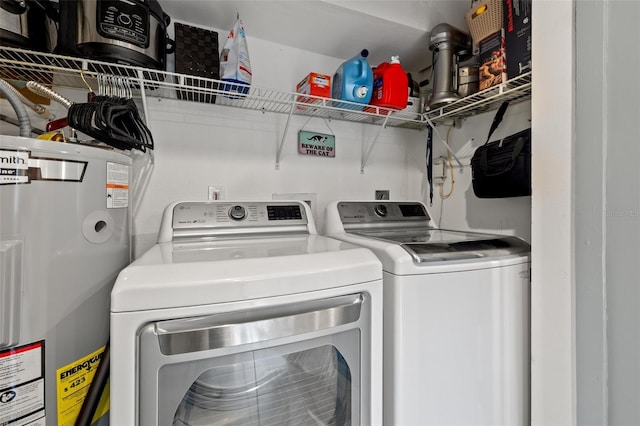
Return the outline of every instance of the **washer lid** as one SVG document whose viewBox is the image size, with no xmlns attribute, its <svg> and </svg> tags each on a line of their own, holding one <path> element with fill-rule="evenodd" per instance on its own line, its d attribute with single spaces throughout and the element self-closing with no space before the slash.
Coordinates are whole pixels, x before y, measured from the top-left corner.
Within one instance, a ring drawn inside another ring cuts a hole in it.
<svg viewBox="0 0 640 426">
<path fill-rule="evenodd" d="M 518 237 L 458 231 L 424 228 L 411 228 L 401 229 L 395 228 L 391 229 L 363 230 L 350 232 L 352 234 L 398 244 L 412 256 L 414 263 L 423 263 L 494 257 L 528 253 L 530 249 L 530 245 Z"/>
<path fill-rule="evenodd" d="M 310 255 L 325 252 L 333 252 L 345 247 L 336 244 L 331 240 L 323 238 L 310 238 L 306 236 L 296 236 L 284 237 L 258 238 L 245 238 L 214 240 L 197 240 L 186 242 L 174 242 L 169 245 L 162 245 L 161 250 L 169 252 L 165 259 L 175 264 L 201 262 L 213 262 L 229 260 L 241 261 L 251 259 L 299 256 Z"/>
<path fill-rule="evenodd" d="M 165 309 L 258 299 L 322 290 L 382 280 L 382 264 L 371 251 L 348 243 L 316 235 L 302 236 L 280 236 L 159 243 L 122 271 L 118 276 L 111 295 L 111 312 L 126 312 L 153 309 Z"/>
</svg>

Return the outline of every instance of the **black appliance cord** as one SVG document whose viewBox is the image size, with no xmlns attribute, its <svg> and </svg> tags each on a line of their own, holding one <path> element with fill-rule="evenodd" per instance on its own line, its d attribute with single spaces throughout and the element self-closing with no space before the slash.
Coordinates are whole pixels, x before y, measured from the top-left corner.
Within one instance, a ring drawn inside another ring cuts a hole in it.
<svg viewBox="0 0 640 426">
<path fill-rule="evenodd" d="M 108 340 L 100 362 L 98 366 L 89 389 L 74 425 L 77 426 L 90 426 L 94 415 L 99 403 L 109 377 L 110 367 L 110 345 Z"/>
<path fill-rule="evenodd" d="M 427 178 L 429 186 L 429 190 L 430 206 L 434 205 L 433 204 L 433 170 L 432 166 L 433 160 L 432 156 L 433 154 L 433 128 L 430 126 L 428 126 L 427 137 L 426 163 L 427 174 Z"/>
</svg>

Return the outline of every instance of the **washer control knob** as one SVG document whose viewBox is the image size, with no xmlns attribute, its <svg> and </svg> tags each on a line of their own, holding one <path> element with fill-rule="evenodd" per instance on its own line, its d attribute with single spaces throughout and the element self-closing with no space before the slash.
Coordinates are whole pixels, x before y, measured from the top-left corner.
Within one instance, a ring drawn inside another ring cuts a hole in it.
<svg viewBox="0 0 640 426">
<path fill-rule="evenodd" d="M 387 214 L 387 208 L 385 205 L 381 204 L 380 204 L 376 206 L 374 210 L 375 212 L 378 216 L 385 217 Z"/>
<path fill-rule="evenodd" d="M 245 219 L 246 215 L 246 211 L 245 208 L 239 205 L 235 205 L 229 209 L 229 213 L 228 214 L 231 219 L 236 220 L 241 220 Z"/>
</svg>

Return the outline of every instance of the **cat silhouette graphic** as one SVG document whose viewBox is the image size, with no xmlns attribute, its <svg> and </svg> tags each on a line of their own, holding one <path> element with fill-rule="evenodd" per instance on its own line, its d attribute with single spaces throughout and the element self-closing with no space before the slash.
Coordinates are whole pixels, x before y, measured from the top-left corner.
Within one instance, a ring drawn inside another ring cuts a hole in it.
<svg viewBox="0 0 640 426">
<path fill-rule="evenodd" d="M 312 141 L 321 143 L 325 141 L 328 138 L 325 136 L 315 135 L 306 139 L 308 140 L 312 140 Z"/>
</svg>

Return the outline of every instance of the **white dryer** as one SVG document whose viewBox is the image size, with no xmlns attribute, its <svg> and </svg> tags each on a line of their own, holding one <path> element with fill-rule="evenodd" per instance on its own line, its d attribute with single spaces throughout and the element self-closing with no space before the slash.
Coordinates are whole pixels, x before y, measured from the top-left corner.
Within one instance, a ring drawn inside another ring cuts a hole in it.
<svg viewBox="0 0 640 426">
<path fill-rule="evenodd" d="M 436 229 L 424 204 L 417 202 L 334 202 L 326 208 L 326 235 L 371 249 L 383 262 L 384 288 L 384 422 L 388 425 L 522 425 L 529 423 L 529 344 L 530 245 L 515 237 Z"/>
<path fill-rule="evenodd" d="M 217 202 L 178 202 L 165 208 L 158 243 L 119 274 L 112 293 L 111 314 L 111 423 L 117 425 L 253 425 L 316 424 L 361 425 L 382 424 L 382 265 L 370 250 L 318 235 L 307 205 L 299 201 Z"/>
</svg>

